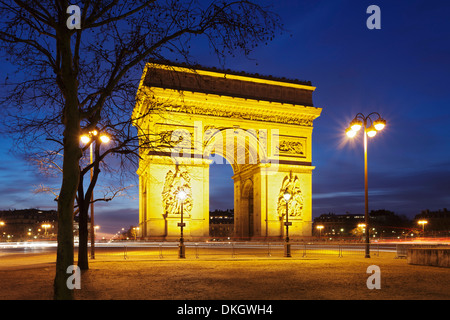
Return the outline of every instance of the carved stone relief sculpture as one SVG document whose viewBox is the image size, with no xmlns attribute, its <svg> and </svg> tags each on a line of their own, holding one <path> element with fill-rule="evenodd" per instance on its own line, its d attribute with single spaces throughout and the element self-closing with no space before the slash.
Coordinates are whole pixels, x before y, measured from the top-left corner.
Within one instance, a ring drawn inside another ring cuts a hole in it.
<svg viewBox="0 0 450 320">
<path fill-rule="evenodd" d="M 164 217 L 180 215 L 181 213 L 181 203 L 177 196 L 178 192 L 182 190 L 186 192 L 187 196 L 183 203 L 183 216 L 189 217 L 192 209 L 193 203 L 190 180 L 190 176 L 186 170 L 181 170 L 177 167 L 175 171 L 169 170 L 166 175 L 165 182 L 162 194 L 162 200 L 164 208 Z"/>
<path fill-rule="evenodd" d="M 301 142 L 289 141 L 280 141 L 279 146 L 277 147 L 280 153 L 281 152 L 287 153 L 298 154 L 303 155 L 304 153 L 303 149 L 303 145 Z"/>
<path fill-rule="evenodd" d="M 279 193 L 278 200 L 277 211 L 281 220 L 285 216 L 286 212 L 286 202 L 284 198 L 284 195 L 286 191 L 290 193 L 291 197 L 288 203 L 288 211 L 289 217 L 301 217 L 303 210 L 303 198 L 302 193 L 300 187 L 300 181 L 298 177 L 291 173 L 283 179 L 282 186 Z"/>
</svg>

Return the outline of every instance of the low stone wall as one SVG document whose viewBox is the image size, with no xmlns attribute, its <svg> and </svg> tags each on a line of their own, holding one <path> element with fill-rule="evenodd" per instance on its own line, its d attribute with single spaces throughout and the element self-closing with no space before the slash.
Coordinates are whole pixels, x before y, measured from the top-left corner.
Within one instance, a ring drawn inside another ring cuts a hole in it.
<svg viewBox="0 0 450 320">
<path fill-rule="evenodd" d="M 436 266 L 441 267 L 445 267 L 450 268 L 450 248 L 409 248 L 407 251 L 407 260 L 408 264 L 423 265 Z"/>
</svg>

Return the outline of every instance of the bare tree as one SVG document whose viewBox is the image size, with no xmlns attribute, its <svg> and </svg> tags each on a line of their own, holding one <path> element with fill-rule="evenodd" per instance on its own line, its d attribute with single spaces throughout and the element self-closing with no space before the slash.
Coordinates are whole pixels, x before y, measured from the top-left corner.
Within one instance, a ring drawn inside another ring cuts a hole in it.
<svg viewBox="0 0 450 320">
<path fill-rule="evenodd" d="M 54 290 L 54 299 L 73 299 L 73 291 L 66 286 L 68 266 L 73 265 L 73 221 L 74 203 L 80 184 L 80 159 L 83 151 L 79 141 L 80 135 L 96 129 L 108 129 L 111 122 L 121 123 L 112 134 L 117 144 L 107 154 L 117 153 L 126 156 L 133 155 L 138 143 L 135 139 L 129 139 L 127 144 L 122 137 L 133 133 L 131 123 L 126 121 L 130 117 L 139 78 L 145 62 L 151 59 L 180 59 L 184 61 L 189 57 L 191 44 L 196 36 L 203 36 L 220 59 L 236 52 L 247 54 L 259 43 L 269 41 L 281 27 L 279 17 L 255 2 L 240 0 L 235 1 L 219 0 L 204 1 L 150 0 L 87 0 L 82 2 L 79 22 L 82 28 L 77 29 L 67 25 L 69 0 L 48 1 L 44 0 L 0 0 L 1 25 L 0 32 L 1 51 L 6 59 L 17 68 L 16 73 L 5 76 L 2 104 L 7 114 L 7 124 L 23 147 L 28 150 L 37 144 L 52 143 L 55 150 L 60 148 L 63 154 L 61 186 L 58 199 L 58 244 Z M 94 162 L 93 167 L 98 177 L 99 163 Z M 90 185 L 85 193 L 87 198 L 95 185 Z M 98 161 L 102 160 L 99 152 Z"/>
<path fill-rule="evenodd" d="M 124 195 L 129 188 L 134 187 L 127 181 L 126 185 L 122 179 L 117 179 L 111 184 L 101 190 L 93 197 L 93 190 L 97 183 L 98 175 L 100 171 L 100 166 L 104 167 L 107 171 L 111 171 L 107 167 L 105 162 L 99 161 L 105 156 L 104 152 L 112 152 L 114 147 L 100 153 L 100 148 L 96 146 L 92 162 L 89 156 L 87 161 L 80 161 L 80 180 L 76 197 L 76 204 L 74 207 L 74 218 L 78 215 L 78 235 L 79 239 L 78 250 L 78 258 L 77 263 L 81 270 L 85 270 L 89 269 L 88 250 L 88 236 L 89 206 L 99 201 L 108 202 L 119 196 Z M 29 161 L 35 163 L 43 175 L 48 176 L 57 176 L 62 174 L 61 162 L 62 156 L 59 152 L 51 151 L 29 154 Z M 41 184 L 35 187 L 34 193 L 43 193 L 52 194 L 57 202 L 59 195 L 59 188 L 52 187 Z M 128 172 L 127 168 L 120 167 L 121 170 L 114 170 L 112 175 L 116 177 Z M 89 180 L 88 188 L 86 190 L 84 181 L 91 169 L 93 173 Z M 91 147 L 92 141 L 89 144 L 84 146 L 83 150 Z M 91 225 L 93 222 L 91 211 Z M 97 166 L 97 170 L 93 169 Z"/>
</svg>

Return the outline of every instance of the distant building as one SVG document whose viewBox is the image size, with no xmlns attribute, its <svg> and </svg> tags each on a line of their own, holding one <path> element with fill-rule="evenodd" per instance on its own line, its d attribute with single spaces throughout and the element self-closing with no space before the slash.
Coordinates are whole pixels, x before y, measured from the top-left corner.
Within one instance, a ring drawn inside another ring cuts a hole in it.
<svg viewBox="0 0 450 320">
<path fill-rule="evenodd" d="M 450 236 L 450 211 L 448 211 L 446 207 L 442 210 L 434 211 L 426 210 L 422 211 L 419 215 L 418 213 L 413 220 L 413 222 L 416 228 L 419 228 L 425 231 L 425 235 L 430 236 Z M 426 220 L 427 222 L 423 228 L 418 223 L 419 220 Z"/>
<path fill-rule="evenodd" d="M 337 215 L 333 213 L 327 213 L 329 214 L 324 214 L 314 219 L 313 228 L 313 235 L 318 236 L 325 236 L 333 238 L 340 237 L 363 237 L 365 230 L 365 214 L 349 214 Z M 405 217 L 396 215 L 395 213 L 387 210 L 376 210 L 369 213 L 369 230 L 371 238 L 385 238 L 400 237 L 408 234 L 411 228 L 411 222 Z M 324 226 L 320 230 L 316 226 Z"/>
<path fill-rule="evenodd" d="M 0 211 L 0 232 L 2 241 L 18 241 L 27 240 L 56 237 L 57 231 L 57 211 L 51 210 L 46 211 L 37 209 L 24 209 L 22 210 L 16 210 Z"/>
<path fill-rule="evenodd" d="M 358 214 L 353 214 L 337 215 L 333 213 L 327 213 L 329 214 L 324 214 L 314 219 L 313 226 L 313 235 L 317 236 L 321 235 L 322 236 L 351 236 L 354 229 L 357 228 L 358 224 L 364 223 L 364 215 Z M 323 226 L 323 229 L 318 229 L 317 226 Z"/>
<path fill-rule="evenodd" d="M 58 223 L 57 221 L 58 215 L 56 210 L 23 209 L 19 210 L 6 210 L 0 211 L 0 241 L 19 241 L 45 239 L 56 239 L 58 231 Z M 78 216 L 76 216 L 74 223 L 74 236 L 78 235 Z"/>
<path fill-rule="evenodd" d="M 227 210 L 217 210 L 210 212 L 209 217 L 210 221 L 209 222 L 209 231 L 210 237 L 215 238 L 224 238 L 233 237 L 234 233 L 234 209 L 229 209 Z"/>
</svg>

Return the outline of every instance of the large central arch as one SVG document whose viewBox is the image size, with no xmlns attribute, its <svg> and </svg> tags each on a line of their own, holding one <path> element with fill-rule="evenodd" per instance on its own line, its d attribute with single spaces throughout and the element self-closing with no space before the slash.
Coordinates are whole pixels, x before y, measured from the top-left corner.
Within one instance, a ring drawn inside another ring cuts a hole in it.
<svg viewBox="0 0 450 320">
<path fill-rule="evenodd" d="M 140 231 L 143 238 L 175 239 L 179 236 L 180 204 L 176 197 L 177 190 L 184 189 L 189 195 L 183 204 L 184 234 L 187 239 L 201 239 L 209 236 L 209 166 L 211 162 L 226 159 L 233 168 L 235 224 L 235 236 L 239 238 L 275 238 L 283 236 L 283 224 L 286 208 L 280 196 L 286 189 L 293 193 L 293 199 L 289 204 L 289 220 L 292 224 L 290 231 L 291 237 L 311 235 L 311 175 L 314 168 L 311 163 L 311 143 L 313 120 L 320 115 L 322 109 L 313 107 L 312 94 L 315 88 L 308 83 L 221 72 L 199 68 L 190 68 L 149 63 L 145 68 L 137 95 L 137 102 L 133 115 L 135 125 L 146 138 L 141 140 L 141 158 L 138 171 L 140 186 Z"/>
</svg>

